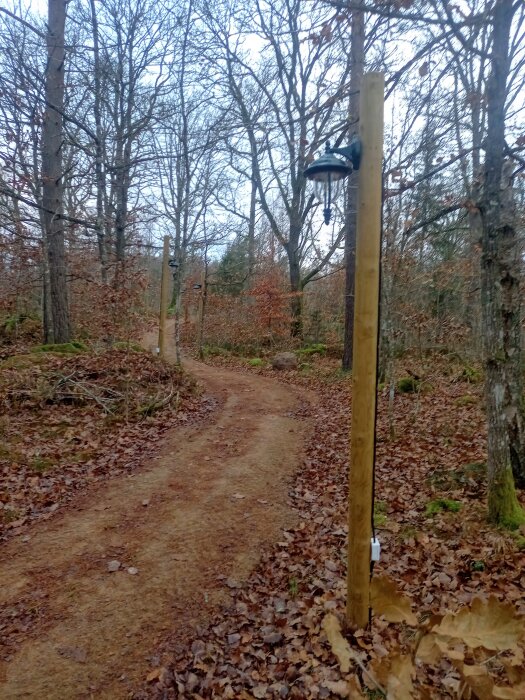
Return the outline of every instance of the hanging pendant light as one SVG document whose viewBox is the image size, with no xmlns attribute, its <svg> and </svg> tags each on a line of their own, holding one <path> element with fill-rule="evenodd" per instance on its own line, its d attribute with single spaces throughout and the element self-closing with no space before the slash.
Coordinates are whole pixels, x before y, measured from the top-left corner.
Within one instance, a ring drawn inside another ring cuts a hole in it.
<svg viewBox="0 0 525 700">
<path fill-rule="evenodd" d="M 332 203 L 340 192 L 342 180 L 350 174 L 354 168 L 356 171 L 359 167 L 361 153 L 360 142 L 356 140 L 347 148 L 330 148 L 329 142 L 326 143 L 325 154 L 316 159 L 312 164 L 305 169 L 304 174 L 306 178 L 314 182 L 314 192 L 317 198 L 323 206 L 324 221 L 326 225 L 330 224 Z M 343 155 L 349 163 L 337 158 L 335 154 Z"/>
</svg>

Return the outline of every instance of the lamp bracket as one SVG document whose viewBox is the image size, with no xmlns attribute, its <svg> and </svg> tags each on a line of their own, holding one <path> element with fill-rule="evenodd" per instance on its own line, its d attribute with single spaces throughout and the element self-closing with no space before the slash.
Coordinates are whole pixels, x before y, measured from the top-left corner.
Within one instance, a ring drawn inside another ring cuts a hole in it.
<svg viewBox="0 0 525 700">
<path fill-rule="evenodd" d="M 352 141 L 349 146 L 338 148 L 332 148 L 326 149 L 328 153 L 336 154 L 342 156 L 351 162 L 354 170 L 358 170 L 360 166 L 362 151 L 361 141 L 356 136 Z"/>
</svg>

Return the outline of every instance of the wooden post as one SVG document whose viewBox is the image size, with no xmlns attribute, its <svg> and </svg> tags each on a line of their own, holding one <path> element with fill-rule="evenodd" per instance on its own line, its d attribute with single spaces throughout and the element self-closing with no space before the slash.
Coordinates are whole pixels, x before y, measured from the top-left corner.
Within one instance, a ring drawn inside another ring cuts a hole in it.
<svg viewBox="0 0 525 700">
<path fill-rule="evenodd" d="M 164 358 L 166 351 L 166 325 L 169 295 L 169 236 L 164 236 L 163 243 L 162 271 L 161 280 L 160 310 L 159 317 L 159 334 L 158 338 L 159 356 Z"/>
<path fill-rule="evenodd" d="M 206 297 L 206 269 L 204 268 L 201 274 L 200 283 L 199 312 L 198 341 L 198 351 L 199 357 L 202 361 L 204 358 L 203 347 L 204 325 L 205 295 Z"/>
<path fill-rule="evenodd" d="M 362 160 L 359 172 L 356 247 L 355 304 L 353 355 L 351 458 L 349 478 L 349 524 L 347 592 L 347 623 L 352 628 L 365 628 L 369 621 L 370 595 L 370 578 L 374 449 L 379 303 L 382 188 L 383 115 L 384 109 L 384 75 L 375 71 L 364 76 L 361 93 L 360 108 L 359 135 L 362 145 Z"/>
</svg>

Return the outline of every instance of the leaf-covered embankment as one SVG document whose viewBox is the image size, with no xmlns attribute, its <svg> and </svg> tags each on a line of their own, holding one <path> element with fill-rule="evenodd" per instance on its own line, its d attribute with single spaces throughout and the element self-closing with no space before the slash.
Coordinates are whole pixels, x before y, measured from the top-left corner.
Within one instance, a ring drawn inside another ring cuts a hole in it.
<svg viewBox="0 0 525 700">
<path fill-rule="evenodd" d="M 46 518 L 89 484 L 135 469 L 150 452 L 155 450 L 160 436 L 170 427 L 199 419 L 213 407 L 211 402 L 200 397 L 194 381 L 181 370 L 142 351 L 128 348 L 114 349 L 101 352 L 30 352 L 9 357 L 0 364 L 0 531 L 4 535 L 14 532 L 36 517 Z"/>
</svg>

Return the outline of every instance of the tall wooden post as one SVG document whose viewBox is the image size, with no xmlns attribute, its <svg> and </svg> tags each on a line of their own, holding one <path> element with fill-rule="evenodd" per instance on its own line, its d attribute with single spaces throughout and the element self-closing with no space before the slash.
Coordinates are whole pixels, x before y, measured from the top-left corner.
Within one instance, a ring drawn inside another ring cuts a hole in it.
<svg viewBox="0 0 525 700">
<path fill-rule="evenodd" d="M 164 236 L 163 243 L 162 273 L 161 278 L 160 312 L 159 315 L 159 335 L 158 339 L 159 353 L 160 357 L 165 357 L 166 349 L 166 336 L 167 338 L 166 327 L 169 293 L 169 236 Z"/>
<path fill-rule="evenodd" d="M 355 306 L 353 352 L 351 459 L 349 478 L 349 521 L 347 599 L 347 622 L 351 628 L 362 628 L 368 624 L 370 603 L 370 578 L 374 449 L 379 305 L 383 130 L 384 94 L 384 74 L 375 72 L 364 75 L 361 93 L 359 135 L 362 145 L 362 160 L 359 172 L 355 280 Z"/>
</svg>

